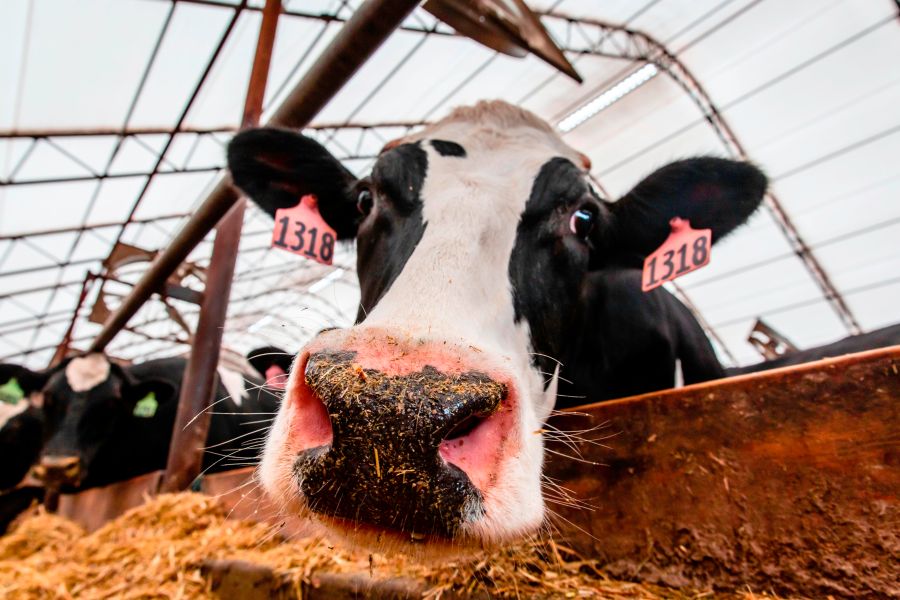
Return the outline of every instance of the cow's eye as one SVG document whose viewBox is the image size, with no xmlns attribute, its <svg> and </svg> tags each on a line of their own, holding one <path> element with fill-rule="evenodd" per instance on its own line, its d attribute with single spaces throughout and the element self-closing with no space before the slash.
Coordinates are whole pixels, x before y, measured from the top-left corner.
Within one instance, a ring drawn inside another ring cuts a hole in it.
<svg viewBox="0 0 900 600">
<path fill-rule="evenodd" d="M 586 239 L 593 229 L 595 220 L 595 216 L 593 212 L 585 209 L 579 209 L 573 213 L 570 219 L 569 226 L 572 233 L 581 238 Z"/>
<path fill-rule="evenodd" d="M 368 215 L 371 210 L 373 204 L 373 200 L 371 191 L 367 189 L 364 189 L 359 192 L 357 199 L 357 208 L 361 215 Z"/>
</svg>

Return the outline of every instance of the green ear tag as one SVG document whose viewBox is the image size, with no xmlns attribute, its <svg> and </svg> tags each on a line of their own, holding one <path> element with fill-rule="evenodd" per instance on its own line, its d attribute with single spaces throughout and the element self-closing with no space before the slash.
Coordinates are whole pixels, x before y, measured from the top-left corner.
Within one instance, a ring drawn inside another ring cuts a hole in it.
<svg viewBox="0 0 900 600">
<path fill-rule="evenodd" d="M 158 407 L 158 403 L 155 397 L 155 392 L 150 392 L 143 398 L 136 403 L 133 413 L 135 417 L 148 418 L 155 416 Z"/>
<path fill-rule="evenodd" d="M 11 378 L 10 380 L 0 387 L 0 402 L 11 404 L 16 404 L 25 397 L 24 391 L 22 389 L 15 378 Z"/>
</svg>

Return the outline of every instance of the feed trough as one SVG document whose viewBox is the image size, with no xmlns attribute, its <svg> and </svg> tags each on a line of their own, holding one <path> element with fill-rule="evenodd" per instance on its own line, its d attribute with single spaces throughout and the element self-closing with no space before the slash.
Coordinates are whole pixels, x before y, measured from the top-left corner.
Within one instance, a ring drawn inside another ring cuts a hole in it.
<svg viewBox="0 0 900 600">
<path fill-rule="evenodd" d="M 763 591 L 784 595 L 884 598 L 896 593 L 900 567 L 894 557 L 900 544 L 900 446 L 896 431 L 900 431 L 900 348 L 895 347 L 572 409 L 550 423 L 562 431 L 597 430 L 565 444 L 551 441 L 550 449 L 570 457 L 550 453 L 546 473 L 569 492 L 579 506 L 550 505 L 554 512 L 555 540 L 597 565 L 609 577 L 690 590 Z M 233 518 L 265 521 L 296 537 L 310 533 L 303 523 L 286 523 L 255 486 L 251 468 L 204 477 L 202 491 L 217 497 Z M 90 530 L 124 511 L 125 502 L 112 503 L 105 497 L 119 494 L 118 487 L 62 497 L 60 509 Z M 203 568 L 224 590 L 239 589 L 245 578 L 265 580 L 267 586 L 282 586 L 281 575 L 260 565 L 212 561 Z M 359 591 L 361 583 L 352 576 L 326 573 L 317 579 L 326 586 Z M 420 588 L 410 582 L 383 581 L 384 591 L 402 584 L 409 594 Z M 127 482 L 125 487 L 146 489 L 146 480 Z"/>
<path fill-rule="evenodd" d="M 548 463 L 549 474 L 592 510 L 555 506 L 565 540 L 584 555 L 597 559 L 611 576 L 694 588 L 738 589 L 748 584 L 752 589 L 816 597 L 890 597 L 898 594 L 900 530 L 900 346 L 583 407 L 553 423 L 561 430 L 579 430 L 606 422 L 604 446 L 574 441 L 583 458 L 600 466 L 554 456 Z"/>
</svg>

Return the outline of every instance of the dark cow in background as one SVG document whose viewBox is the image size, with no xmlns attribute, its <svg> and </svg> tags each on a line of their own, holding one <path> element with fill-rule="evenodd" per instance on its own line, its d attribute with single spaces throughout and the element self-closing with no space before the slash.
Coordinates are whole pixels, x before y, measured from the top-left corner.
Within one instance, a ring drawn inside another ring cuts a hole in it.
<svg viewBox="0 0 900 600">
<path fill-rule="evenodd" d="M 812 348 L 790 352 L 777 358 L 747 366 L 728 369 L 726 374 L 730 376 L 757 372 L 799 364 L 889 346 L 900 345 L 900 323 L 866 333 L 848 337 L 832 343 Z"/>
<path fill-rule="evenodd" d="M 0 365 L 0 534 L 4 533 L 13 519 L 22 512 L 43 498 L 43 489 L 31 483 L 19 485 L 39 456 L 43 439 L 43 413 L 39 405 L 41 396 L 26 394 L 22 386 L 28 389 L 27 373 L 16 365 Z"/>
<path fill-rule="evenodd" d="M 17 383 L 27 395 L 40 398 L 42 419 L 42 438 L 34 474 L 49 486 L 69 490 L 101 486 L 165 468 L 186 361 L 180 357 L 153 360 L 129 366 L 121 366 L 100 353 L 67 359 L 59 366 L 38 372 L 8 365 L 1 366 L 9 373 L 15 367 Z M 261 413 L 273 414 L 278 408 L 280 396 L 266 387 L 261 379 L 250 374 L 232 374 L 220 369 L 217 385 L 203 468 L 209 472 L 221 471 L 254 461 L 258 453 L 258 442 L 264 437 L 266 426 L 260 425 Z"/>
<path fill-rule="evenodd" d="M 557 386 L 564 377 L 589 398 L 601 397 L 610 377 L 622 377 L 616 387 L 627 391 L 632 381 L 672 385 L 676 359 L 697 379 L 721 374 L 708 342 L 682 305 L 662 289 L 647 296 L 657 309 L 678 321 L 660 326 L 653 315 L 629 314 L 632 288 L 641 261 L 667 238 L 672 217 L 688 218 L 695 228 L 710 228 L 715 242 L 746 220 L 759 205 L 766 187 L 765 175 L 749 164 L 714 158 L 685 159 L 656 171 L 615 203 L 600 197 L 589 183 L 584 157 L 566 145 L 549 125 L 530 113 L 499 101 L 462 109 L 385 149 L 368 177 L 358 180 L 319 144 L 299 134 L 270 128 L 243 132 L 231 141 L 228 159 L 234 182 L 268 213 L 297 204 L 301 195 L 316 194 L 321 215 L 343 241 L 355 239 L 362 303 L 355 327 L 322 333 L 300 351 L 281 408 L 269 435 L 259 475 L 267 491 L 294 513 L 311 516 L 333 532 L 368 546 L 395 545 L 410 551 L 463 552 L 529 535 L 541 526 L 545 513 L 541 490 L 542 426 L 557 400 Z M 626 324 L 625 334 L 612 332 L 614 324 Z"/>
<path fill-rule="evenodd" d="M 21 481 L 37 459 L 41 449 L 43 437 L 43 413 L 39 404 L 40 400 L 39 396 L 28 394 L 25 390 L 32 389 L 32 383 L 29 379 L 29 371 L 15 365 L 1 364 L 0 369 L 0 458 L 0 491 L 13 487 Z"/>
<path fill-rule="evenodd" d="M 262 376 L 267 386 L 277 389 L 284 389 L 292 366 L 293 357 L 282 349 L 274 346 L 264 346 L 250 351 L 246 357 L 251 366 Z"/>
</svg>

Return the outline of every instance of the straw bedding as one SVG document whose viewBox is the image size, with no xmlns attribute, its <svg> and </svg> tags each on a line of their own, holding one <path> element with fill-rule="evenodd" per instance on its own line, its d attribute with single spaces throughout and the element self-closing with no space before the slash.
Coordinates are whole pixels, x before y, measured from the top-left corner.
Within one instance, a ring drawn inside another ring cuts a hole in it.
<svg viewBox="0 0 900 600">
<path fill-rule="evenodd" d="M 278 573 L 288 575 L 298 588 L 316 572 L 339 573 L 367 573 L 376 579 L 407 576 L 426 582 L 425 598 L 436 599 L 449 592 L 477 591 L 499 597 L 598 598 L 657 598 L 676 599 L 698 597 L 678 592 L 606 579 L 589 564 L 551 541 L 514 548 L 474 563 L 447 563 L 433 569 L 413 563 L 401 556 L 388 557 L 342 551 L 317 538 L 285 541 L 272 535 L 269 526 L 226 519 L 225 510 L 213 499 L 196 493 L 161 495 L 90 534 L 68 520 L 41 511 L 21 521 L 10 533 L 0 539 L 0 599 L 47 599 L 165 598 L 169 599 L 214 598 L 208 581 L 201 576 L 200 565 L 206 559 L 244 560 L 271 567 Z"/>
</svg>

